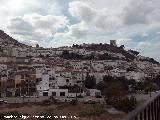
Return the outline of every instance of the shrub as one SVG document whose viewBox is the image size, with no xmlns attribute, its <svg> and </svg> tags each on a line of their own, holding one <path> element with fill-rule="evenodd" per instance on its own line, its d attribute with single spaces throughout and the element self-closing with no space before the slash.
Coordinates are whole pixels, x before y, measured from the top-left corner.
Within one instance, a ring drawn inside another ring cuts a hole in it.
<svg viewBox="0 0 160 120">
<path fill-rule="evenodd" d="M 0 113 L 0 120 L 5 120 L 4 116 L 6 115 L 4 113 Z"/>
<path fill-rule="evenodd" d="M 54 114 L 52 110 L 46 110 L 42 112 L 37 116 L 42 116 L 40 117 L 44 116 L 44 118 L 39 118 L 39 120 L 54 120 L 55 118 L 54 119 Z M 46 118 L 49 116 L 50 116 L 50 118 Z"/>
<path fill-rule="evenodd" d="M 88 76 L 90 75 L 86 76 L 84 83 L 86 88 L 90 89 L 94 89 L 96 86 L 96 80 L 95 76 Z"/>
<path fill-rule="evenodd" d="M 92 104 L 96 104 L 96 101 L 91 101 L 88 103 Z"/>
<path fill-rule="evenodd" d="M 50 99 L 52 103 L 57 103 L 57 99 L 56 99 L 52 96 L 51 95 Z"/>
<path fill-rule="evenodd" d="M 41 103 L 43 104 L 40 105 L 50 105 L 51 103 L 51 101 L 47 99 L 45 101 L 44 99 Z"/>
<path fill-rule="evenodd" d="M 82 117 L 87 116 L 88 116 L 88 112 L 84 111 L 80 111 L 82 112 L 79 112 L 79 116 L 84 116 Z"/>
<path fill-rule="evenodd" d="M 79 113 L 79 116 L 98 116 L 104 113 L 105 112 L 104 107 L 100 104 L 96 104 L 92 105 L 90 109 L 86 111 L 83 111 Z"/>
<path fill-rule="evenodd" d="M 127 113 L 131 111 L 136 108 L 137 102 L 136 98 L 133 96 L 130 98 L 125 98 L 118 101 L 114 106 L 116 109 L 121 110 Z"/>
<path fill-rule="evenodd" d="M 77 99 L 72 99 L 72 101 L 70 103 L 73 105 L 77 105 L 78 101 Z"/>
<path fill-rule="evenodd" d="M 94 104 L 93 107 L 93 113 L 92 114 L 96 116 L 98 116 L 103 113 L 104 113 L 104 107 L 100 104 Z"/>
</svg>

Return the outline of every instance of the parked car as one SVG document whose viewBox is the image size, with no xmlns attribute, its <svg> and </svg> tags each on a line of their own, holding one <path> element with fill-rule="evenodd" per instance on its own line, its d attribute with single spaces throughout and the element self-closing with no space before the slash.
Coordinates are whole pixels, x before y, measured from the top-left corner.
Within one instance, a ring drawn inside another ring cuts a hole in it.
<svg viewBox="0 0 160 120">
<path fill-rule="evenodd" d="M 24 97 L 26 98 L 30 98 L 30 96 L 25 95 Z"/>
<path fill-rule="evenodd" d="M 7 103 L 7 101 L 1 100 L 0 99 L 0 103 Z"/>
<path fill-rule="evenodd" d="M 67 96 L 67 98 L 75 98 L 77 96 Z"/>
<path fill-rule="evenodd" d="M 155 93 L 159 93 L 160 91 L 155 91 Z"/>
<path fill-rule="evenodd" d="M 88 99 L 84 100 L 87 102 L 94 101 L 92 99 Z"/>
<path fill-rule="evenodd" d="M 87 104 L 95 104 L 96 102 L 92 99 L 86 99 L 84 103 Z"/>
<path fill-rule="evenodd" d="M 73 100 L 69 99 L 65 99 L 65 102 L 71 102 Z"/>
</svg>

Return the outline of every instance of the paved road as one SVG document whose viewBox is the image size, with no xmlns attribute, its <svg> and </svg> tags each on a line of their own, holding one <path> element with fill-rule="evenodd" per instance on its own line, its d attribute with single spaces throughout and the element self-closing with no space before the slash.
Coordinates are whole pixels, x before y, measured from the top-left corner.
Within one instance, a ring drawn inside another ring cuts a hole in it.
<svg viewBox="0 0 160 120">
<path fill-rule="evenodd" d="M 7 101 L 7 103 L 17 103 L 32 102 L 43 102 L 41 101 L 51 98 L 49 97 L 41 97 L 35 98 L 37 97 L 33 98 L 27 98 L 15 97 L 11 97 L 9 98 L 0 98 L 2 100 Z M 104 103 L 104 100 L 101 98 L 89 97 L 85 97 L 83 98 L 77 98 L 79 102 L 85 102 L 87 100 L 91 99 L 96 102 Z M 62 102 L 65 102 L 65 100 L 71 100 L 76 98 L 59 97 L 55 97 L 58 99 Z"/>
<path fill-rule="evenodd" d="M 144 101 L 145 101 L 156 95 L 158 93 L 153 92 L 152 91 L 150 95 L 150 93 L 148 94 L 133 94 L 131 95 L 135 96 L 138 102 L 141 101 L 139 102 Z M 129 96 L 131 96 L 130 94 Z"/>
<path fill-rule="evenodd" d="M 40 102 L 44 100 L 49 99 L 49 97 L 45 97 L 31 98 L 27 98 L 15 97 L 12 97 L 8 98 L 0 98 L 0 100 L 4 100 L 8 102 L 6 103 L 17 103 L 32 102 Z M 152 97 L 158 93 L 153 92 L 150 94 L 131 94 L 134 95 L 136 97 L 137 101 L 145 101 L 151 98 Z M 101 98 L 89 97 L 91 96 L 87 96 L 83 98 L 78 98 L 77 97 L 78 101 L 83 102 L 89 99 L 92 99 L 94 101 L 104 103 L 104 100 Z M 64 99 L 69 100 L 76 99 L 74 98 L 60 97 L 55 97 L 58 99 L 63 102 L 66 100 Z M 127 95 L 130 96 L 132 95 Z"/>
<path fill-rule="evenodd" d="M 18 103 L 31 102 L 40 102 L 46 99 L 49 99 L 49 97 L 45 97 L 33 98 L 26 98 L 16 97 L 12 97 L 10 98 L 0 98 L 3 100 L 8 102 L 6 103 Z"/>
</svg>

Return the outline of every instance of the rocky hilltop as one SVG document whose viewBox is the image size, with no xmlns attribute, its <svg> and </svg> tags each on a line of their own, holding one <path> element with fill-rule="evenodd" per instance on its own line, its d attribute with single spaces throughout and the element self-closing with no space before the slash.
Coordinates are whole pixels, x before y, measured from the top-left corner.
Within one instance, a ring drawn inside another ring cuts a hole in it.
<svg viewBox="0 0 160 120">
<path fill-rule="evenodd" d="M 34 57 L 46 57 L 44 56 L 50 57 L 57 56 L 65 59 L 84 60 L 92 60 L 90 59 L 97 60 L 119 60 L 132 61 L 136 59 L 140 61 L 146 61 L 150 62 L 154 64 L 159 64 L 159 62 L 158 62 L 152 58 L 146 57 L 139 55 L 139 52 L 134 50 L 125 50 L 125 46 L 124 45 L 118 46 L 116 44 L 116 40 L 111 40 L 111 43 L 109 44 L 101 44 L 103 43 L 97 44 L 87 44 L 75 45 L 73 44 L 72 46 L 55 48 L 47 48 L 39 47 L 39 45 L 35 46 L 37 47 L 32 47 L 25 44 L 19 42 L 5 33 L 4 31 L 0 30 L 0 56 L 6 56 L 25 57 L 31 56 Z M 65 53 L 66 50 L 69 53 Z M 33 52 L 34 54 L 34 55 L 32 54 Z"/>
<path fill-rule="evenodd" d="M 24 44 L 19 42 L 5 33 L 4 31 L 0 30 L 0 41 L 1 45 L 6 45 L 11 44 L 15 46 L 26 47 L 28 46 Z"/>
</svg>

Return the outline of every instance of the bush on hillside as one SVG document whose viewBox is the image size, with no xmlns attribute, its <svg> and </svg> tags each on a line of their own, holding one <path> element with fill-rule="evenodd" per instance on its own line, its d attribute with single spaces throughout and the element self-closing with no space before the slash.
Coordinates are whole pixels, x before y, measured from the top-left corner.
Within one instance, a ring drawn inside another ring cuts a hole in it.
<svg viewBox="0 0 160 120">
<path fill-rule="evenodd" d="M 133 96 L 130 98 L 125 98 L 118 101 L 114 106 L 115 108 L 122 111 L 127 113 L 135 109 L 137 104 L 137 101 L 135 97 Z"/>
<path fill-rule="evenodd" d="M 79 114 L 79 116 L 84 116 L 82 117 L 86 116 L 88 117 L 91 116 L 98 116 L 104 113 L 105 111 L 103 105 L 99 104 L 93 104 L 89 109 L 88 111 L 88 109 L 85 111 L 81 111 Z"/>
</svg>

